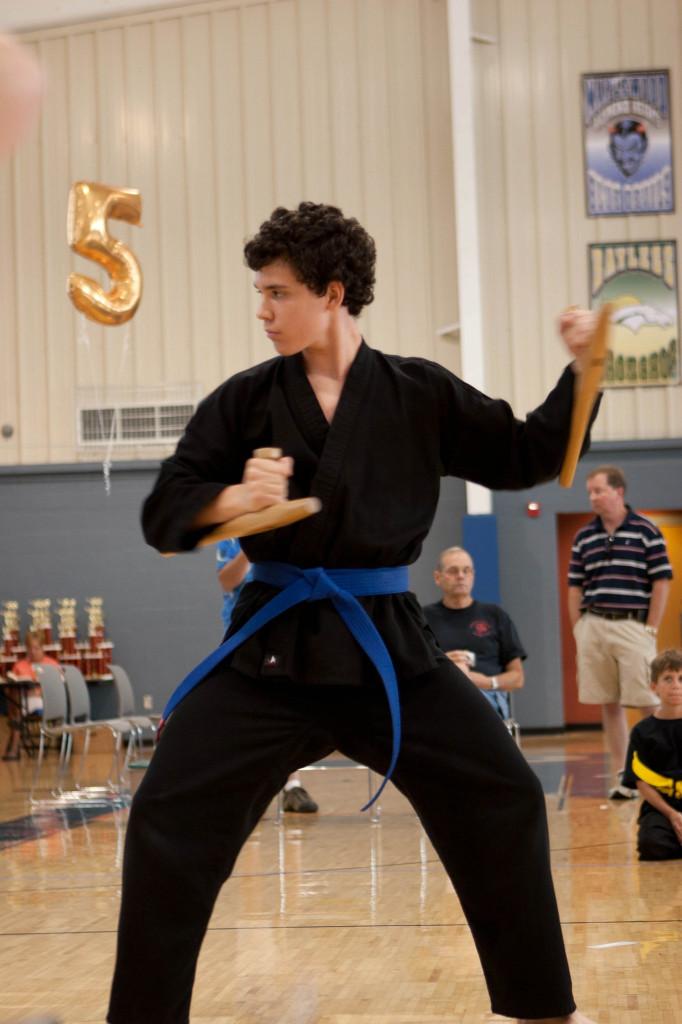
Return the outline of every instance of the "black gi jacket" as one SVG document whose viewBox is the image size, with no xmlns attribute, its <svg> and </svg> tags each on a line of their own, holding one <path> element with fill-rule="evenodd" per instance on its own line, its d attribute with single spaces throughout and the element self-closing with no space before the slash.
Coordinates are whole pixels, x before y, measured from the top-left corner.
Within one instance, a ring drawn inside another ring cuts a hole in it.
<svg viewBox="0 0 682 1024">
<path fill-rule="evenodd" d="M 411 564 L 417 559 L 436 512 L 440 476 L 453 475 L 496 489 L 523 489 L 557 476 L 564 456 L 570 424 L 574 374 L 568 367 L 547 399 L 521 423 L 506 402 L 484 396 L 439 365 L 424 359 L 384 355 L 362 343 L 347 376 L 331 426 L 327 422 L 305 373 L 302 355 L 278 357 L 231 377 L 199 405 L 172 457 L 166 460 L 142 512 L 145 539 L 161 551 L 190 550 L 211 527 L 191 529 L 194 516 L 227 486 L 241 482 L 245 462 L 257 447 L 278 446 L 295 461 L 289 492 L 291 499 L 314 494 L 323 502 L 320 514 L 286 528 L 244 538 L 242 547 L 251 561 L 274 560 L 309 567 L 373 568 Z M 231 665 L 250 676 L 283 676 L 302 683 L 351 684 L 377 679 L 375 671 L 328 600 L 296 606 L 263 629 L 232 656 Z M 360 598 L 390 650 L 399 679 L 408 679 L 435 667 L 443 658 L 426 626 L 418 602 L 413 594 Z M 233 613 L 232 633 L 275 592 L 260 582 L 245 585 Z"/>
</svg>

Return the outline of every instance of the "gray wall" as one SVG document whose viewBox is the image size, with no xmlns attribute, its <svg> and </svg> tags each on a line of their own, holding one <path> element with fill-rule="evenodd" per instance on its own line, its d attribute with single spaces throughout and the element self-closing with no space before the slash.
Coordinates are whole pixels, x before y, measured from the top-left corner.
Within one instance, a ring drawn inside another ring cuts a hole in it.
<svg viewBox="0 0 682 1024">
<path fill-rule="evenodd" d="M 86 597 L 103 596 L 107 634 L 114 642 L 114 660 L 128 669 L 141 706 L 142 694 L 152 694 L 157 712 L 181 677 L 221 641 L 222 631 L 220 616 L 221 598 L 215 575 L 215 553 L 213 548 L 165 560 L 143 542 L 139 524 L 139 509 L 156 476 L 157 464 L 134 463 L 112 466 L 111 492 L 107 496 L 100 465 L 0 470 L 0 535 L 3 539 L 0 572 L 0 600 L 18 599 L 22 613 L 22 631 L 28 626 L 27 605 L 31 598 L 51 597 L 55 612 L 57 597 L 76 597 L 80 611 L 79 634 L 84 640 L 87 626 L 83 609 Z M 461 518 L 465 510 L 464 484 L 446 479 L 437 515 L 422 556 L 411 572 L 411 584 L 424 602 L 438 597 L 431 575 L 437 554 L 445 546 L 459 542 Z M 110 683 L 90 687 L 95 718 L 116 713 Z"/>
<path fill-rule="evenodd" d="M 85 640 L 86 624 L 83 609 L 86 597 L 103 596 L 107 635 L 114 641 L 114 660 L 128 669 L 141 706 L 142 694 L 153 694 L 155 710 L 160 710 L 173 684 L 221 639 L 220 595 L 215 575 L 213 549 L 167 560 L 145 545 L 139 525 L 139 508 L 156 475 L 156 467 L 140 463 L 113 467 L 110 494 L 106 495 L 101 466 L 3 471 L 0 475 L 0 535 L 3 539 L 0 575 L 0 600 L 18 599 L 22 613 L 22 629 L 28 627 L 27 605 L 30 598 L 45 597 L 55 598 L 75 597 L 79 608 L 79 636 Z M 109 684 L 100 684 L 91 688 L 94 712 L 101 717 L 116 712 Z"/>
<path fill-rule="evenodd" d="M 580 463 L 573 486 L 569 491 L 554 483 L 519 492 L 499 492 L 494 495 L 494 508 L 498 523 L 502 604 L 513 618 L 528 652 L 525 687 L 515 698 L 515 715 L 525 727 L 562 727 L 564 722 L 559 615 L 559 592 L 567 583 L 558 576 L 557 549 L 557 514 L 589 512 L 585 489 L 586 473 L 601 463 L 616 464 L 624 470 L 628 483 L 627 501 L 636 508 L 682 510 L 682 440 L 674 441 L 596 443 Z M 536 519 L 527 517 L 525 507 L 529 499 L 542 502 L 542 515 Z"/>
<path fill-rule="evenodd" d="M 465 485 L 461 480 L 446 478 L 441 481 L 441 489 L 439 505 L 431 530 L 424 543 L 421 555 L 410 571 L 410 585 L 422 604 L 432 603 L 440 598 L 441 594 L 433 580 L 433 572 L 440 553 L 444 548 L 462 543 L 462 519 L 466 512 L 466 498 Z"/>
</svg>

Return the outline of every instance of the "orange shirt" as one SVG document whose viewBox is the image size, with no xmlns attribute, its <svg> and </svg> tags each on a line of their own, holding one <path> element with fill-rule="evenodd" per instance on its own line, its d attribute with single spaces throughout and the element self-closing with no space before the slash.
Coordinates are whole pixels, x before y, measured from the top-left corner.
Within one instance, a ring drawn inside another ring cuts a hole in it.
<svg viewBox="0 0 682 1024">
<path fill-rule="evenodd" d="M 39 665 L 43 664 L 50 665 L 59 668 L 58 662 L 46 654 L 40 662 L 32 662 L 26 658 L 21 659 L 12 666 L 11 674 L 17 677 L 29 678 L 36 679 L 36 675 L 34 665 Z"/>
</svg>

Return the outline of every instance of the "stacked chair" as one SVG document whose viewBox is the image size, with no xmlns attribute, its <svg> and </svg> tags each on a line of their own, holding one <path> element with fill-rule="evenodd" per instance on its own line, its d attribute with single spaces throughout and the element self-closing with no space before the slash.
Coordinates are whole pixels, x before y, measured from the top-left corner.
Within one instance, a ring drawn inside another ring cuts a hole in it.
<svg viewBox="0 0 682 1024">
<path fill-rule="evenodd" d="M 64 670 L 64 678 L 55 666 L 41 666 L 39 678 L 43 701 L 43 712 L 40 727 L 37 758 L 29 798 L 31 805 L 45 803 L 35 797 L 39 784 L 47 741 L 54 739 L 60 742 L 56 784 L 50 793 L 53 801 L 117 799 L 127 794 L 124 773 L 135 745 L 137 731 L 127 719 L 117 718 L 93 721 L 90 716 L 90 701 L 87 683 L 78 669 L 68 665 Z M 109 732 L 115 743 L 106 787 L 81 787 L 81 779 L 91 733 L 103 730 Z M 64 792 L 63 784 L 75 734 L 83 736 L 83 746 L 74 791 Z M 121 760 L 124 741 L 127 741 L 125 757 L 122 765 Z"/>
<path fill-rule="evenodd" d="M 117 665 L 110 665 L 110 671 L 113 677 L 118 699 L 118 717 L 128 721 L 134 730 L 138 754 L 142 752 L 142 744 L 146 733 L 154 745 L 156 741 L 157 729 L 161 716 L 156 714 L 146 715 L 138 715 L 135 710 L 135 697 L 132 685 L 125 669 Z M 147 762 L 140 762 L 136 766 L 146 766 Z"/>
</svg>

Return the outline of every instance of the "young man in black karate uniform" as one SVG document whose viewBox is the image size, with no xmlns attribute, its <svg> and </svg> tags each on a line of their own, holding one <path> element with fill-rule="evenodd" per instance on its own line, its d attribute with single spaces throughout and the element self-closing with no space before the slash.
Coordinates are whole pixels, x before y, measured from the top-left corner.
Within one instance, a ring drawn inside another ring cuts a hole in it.
<svg viewBox="0 0 682 1024">
<path fill-rule="evenodd" d="M 550 872 L 543 791 L 498 716 L 436 646 L 400 568 L 416 561 L 435 514 L 441 475 L 455 475 L 491 488 L 524 488 L 557 476 L 566 446 L 575 376 L 569 366 L 543 404 L 520 423 L 506 402 L 485 397 L 440 366 L 423 359 L 383 355 L 363 342 L 356 318 L 373 297 L 375 244 L 359 224 L 332 207 L 304 202 L 293 212 L 278 208 L 244 249 L 261 300 L 257 314 L 278 355 L 231 378 L 200 404 L 173 456 L 166 460 L 142 514 L 146 540 L 163 552 L 191 549 L 212 526 L 287 498 L 316 495 L 323 511 L 296 525 L 242 539 L 256 576 L 244 589 L 233 614 L 231 633 L 236 634 L 293 580 L 308 588 L 308 598 L 273 618 L 206 674 L 181 700 L 176 696 L 155 755 L 133 802 L 127 836 L 118 955 L 108 1020 L 112 1024 L 187 1024 L 197 955 L 218 893 L 250 833 L 290 773 L 337 750 L 383 774 L 388 771 L 399 727 L 384 690 L 393 671 L 397 679 L 403 734 L 392 780 L 413 804 L 455 887 L 477 944 L 495 1012 L 524 1020 L 586 1022 L 575 1009 Z M 352 600 L 338 571 L 347 569 L 359 601 L 387 650 L 377 658 L 381 676 L 342 618 Z M 573 311 L 561 320 L 565 342 L 576 356 L 584 353 L 591 316 Z M 260 447 L 279 447 L 285 455 L 277 461 L 251 457 Z M 388 570 L 389 583 L 376 583 L 378 570 Z"/>
</svg>

